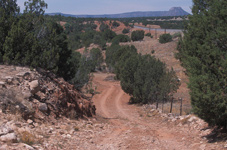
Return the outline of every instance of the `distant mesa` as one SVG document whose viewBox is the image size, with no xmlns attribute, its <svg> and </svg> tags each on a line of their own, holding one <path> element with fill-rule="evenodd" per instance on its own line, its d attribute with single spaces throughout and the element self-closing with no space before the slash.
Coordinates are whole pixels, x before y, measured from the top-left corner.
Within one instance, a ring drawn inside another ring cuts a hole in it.
<svg viewBox="0 0 227 150">
<path fill-rule="evenodd" d="M 152 17 L 169 16 L 185 16 L 190 14 L 184 10 L 180 7 L 173 7 L 168 11 L 143 11 L 131 12 L 118 14 L 114 14 L 94 15 L 75 15 L 59 13 L 49 13 L 46 15 L 60 15 L 68 17 L 88 18 L 124 18 L 141 17 Z"/>
</svg>

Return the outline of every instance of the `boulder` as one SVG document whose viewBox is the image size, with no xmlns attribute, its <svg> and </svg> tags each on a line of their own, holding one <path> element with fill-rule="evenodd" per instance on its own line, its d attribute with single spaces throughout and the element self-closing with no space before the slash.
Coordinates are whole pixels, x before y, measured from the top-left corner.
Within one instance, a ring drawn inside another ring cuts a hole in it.
<svg viewBox="0 0 227 150">
<path fill-rule="evenodd" d="M 36 94 L 41 88 L 38 80 L 35 80 L 29 83 L 30 89 L 32 94 Z"/>
</svg>

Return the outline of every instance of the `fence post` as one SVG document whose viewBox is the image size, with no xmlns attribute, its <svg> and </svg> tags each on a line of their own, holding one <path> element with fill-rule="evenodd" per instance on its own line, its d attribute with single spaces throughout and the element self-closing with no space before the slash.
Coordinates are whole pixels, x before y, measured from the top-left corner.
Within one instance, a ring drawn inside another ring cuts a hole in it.
<svg viewBox="0 0 227 150">
<path fill-rule="evenodd" d="M 155 95 L 156 99 L 156 109 L 158 109 L 158 95 L 157 97 L 158 92 L 156 92 L 156 97 Z"/>
<path fill-rule="evenodd" d="M 155 39 L 157 39 L 157 29 L 155 29 Z"/>
<path fill-rule="evenodd" d="M 180 110 L 180 116 L 182 116 L 182 103 L 183 99 L 181 98 L 178 99 L 181 101 Z"/>
<path fill-rule="evenodd" d="M 172 113 L 172 109 L 173 101 L 173 97 L 171 97 L 171 104 L 170 109 L 170 113 Z"/>
</svg>

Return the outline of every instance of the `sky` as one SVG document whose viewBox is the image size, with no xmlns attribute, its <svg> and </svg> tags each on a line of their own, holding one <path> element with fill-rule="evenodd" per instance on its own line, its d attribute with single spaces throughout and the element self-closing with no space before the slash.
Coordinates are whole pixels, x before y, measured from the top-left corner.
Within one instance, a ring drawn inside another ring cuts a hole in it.
<svg viewBox="0 0 227 150">
<path fill-rule="evenodd" d="M 84 14 L 94 15 L 103 14 L 114 14 L 127 12 L 140 11 L 167 11 L 172 7 L 181 7 L 186 11 L 190 13 L 191 13 L 192 4 L 192 0 L 45 0 L 45 1 L 48 5 L 48 7 L 46 11 L 46 13 L 52 13 L 59 12 L 67 14 L 79 15 Z M 21 13 L 24 8 L 24 2 L 27 0 L 17 0 L 17 3 L 20 7 L 21 11 Z"/>
</svg>

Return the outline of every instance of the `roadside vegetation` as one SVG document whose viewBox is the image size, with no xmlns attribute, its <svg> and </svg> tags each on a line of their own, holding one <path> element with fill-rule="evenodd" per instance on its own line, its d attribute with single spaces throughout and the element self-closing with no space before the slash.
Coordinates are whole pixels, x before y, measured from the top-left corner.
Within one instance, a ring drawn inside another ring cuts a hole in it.
<svg viewBox="0 0 227 150">
<path fill-rule="evenodd" d="M 167 43 L 172 41 L 172 36 L 169 34 L 162 34 L 159 38 L 159 42 L 163 44 L 163 43 Z"/>
<path fill-rule="evenodd" d="M 106 62 L 110 70 L 116 74 L 116 78 L 121 81 L 121 86 L 124 91 L 131 96 L 131 103 L 140 103 L 144 104 L 151 103 L 157 103 L 170 100 L 173 94 L 178 88 L 180 84 L 176 75 L 173 70 L 168 70 L 165 64 L 159 60 L 158 60 L 152 56 L 148 55 L 142 55 L 137 53 L 137 49 L 133 46 L 121 46 L 117 44 L 113 44 L 106 50 Z"/>
<path fill-rule="evenodd" d="M 182 62 L 184 67 L 187 69 L 187 73 L 190 81 L 189 84 L 191 99 L 191 103 L 193 108 L 193 112 L 213 126 L 223 127 L 227 129 L 227 70 L 227 53 L 226 49 L 227 43 L 227 28 L 226 24 L 227 22 L 226 17 L 227 11 L 226 9 L 227 5 L 227 1 L 222 1 L 216 0 L 212 1 L 200 0 L 194 0 L 194 5 L 192 9 L 192 14 L 189 18 L 189 23 L 185 29 L 184 36 L 180 42 L 178 48 L 179 52 L 177 56 Z"/>
<path fill-rule="evenodd" d="M 12 65 L 27 66 L 34 68 L 42 68 L 50 71 L 54 73 L 75 85 L 75 87 L 79 90 L 86 84 L 87 84 L 90 78 L 90 72 L 100 68 L 100 64 L 103 60 L 102 57 L 101 50 L 97 49 L 91 50 L 90 55 L 82 55 L 79 53 L 72 50 L 72 48 L 77 48 L 81 45 L 88 46 L 93 40 L 96 34 L 92 30 L 96 28 L 94 24 L 90 24 L 82 26 L 79 24 L 66 24 L 65 30 L 52 18 L 44 16 L 44 11 L 47 7 L 47 4 L 42 0 L 30 0 L 25 3 L 25 9 L 23 14 L 19 14 L 20 10 L 15 1 L 8 1 L 4 0 L 0 2 L 0 16 L 2 16 L 0 23 L 0 63 Z M 109 41 L 115 36 L 115 33 L 109 30 L 105 30 L 101 35 L 102 38 Z M 106 42 L 102 43 L 99 41 L 95 41 L 104 47 Z M 82 30 L 86 30 L 86 32 L 81 32 Z"/>
<path fill-rule="evenodd" d="M 131 37 L 132 41 L 139 41 L 143 40 L 144 36 L 144 32 L 145 33 L 143 30 L 137 30 L 132 32 Z"/>
</svg>

